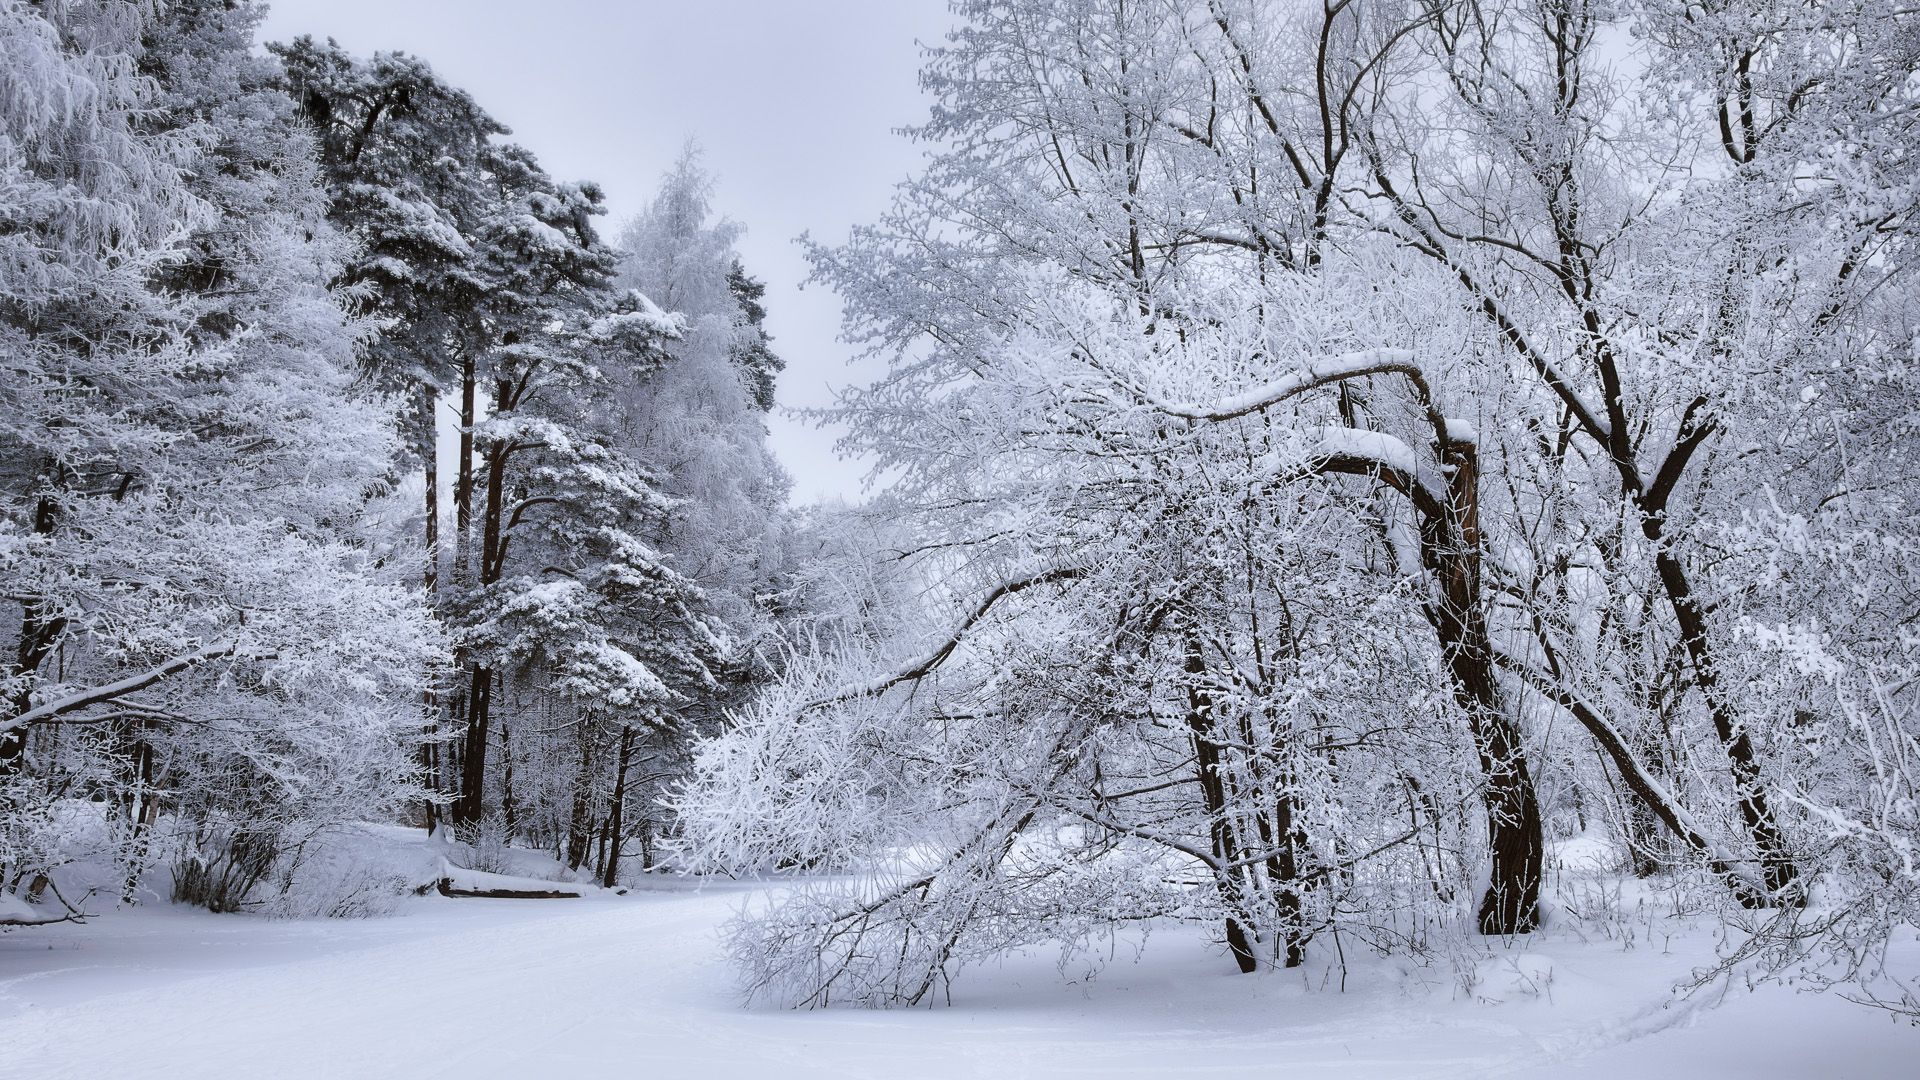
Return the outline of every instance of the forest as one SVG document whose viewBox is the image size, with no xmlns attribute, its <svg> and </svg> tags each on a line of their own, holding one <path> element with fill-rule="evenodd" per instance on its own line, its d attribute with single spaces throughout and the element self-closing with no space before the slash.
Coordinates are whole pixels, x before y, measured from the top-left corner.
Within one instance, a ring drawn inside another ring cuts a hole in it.
<svg viewBox="0 0 1920 1080">
<path fill-rule="evenodd" d="M 701 891 L 716 976 L 748 1009 L 954 1005 L 1026 957 L 1044 958 L 1022 989 L 1121 977 L 1148 942 L 1207 973 L 1206 1001 L 1266 1000 L 1281 979 L 1342 1024 L 1385 1025 L 1376 992 L 1488 1002 L 1495 973 L 1547 1000 L 1559 948 L 1678 956 L 1623 993 L 1663 1009 L 1717 987 L 1791 987 L 1913 1039 L 1920 996 L 1920 11 L 1889 0 L 952 0 L 944 39 L 922 46 L 918 169 L 845 235 L 801 237 L 810 279 L 841 305 L 841 356 L 791 356 L 767 328 L 784 295 L 745 259 L 717 177 L 691 141 L 636 214 L 614 218 L 601 182 L 560 179 L 429 56 L 262 35 L 258 0 L 0 0 L 0 872 L 0 945 L 117 939 L 168 911 L 218 913 L 222 935 L 458 917 L 650 919 L 648 904 Z M 829 427 L 867 476 L 858 496 L 801 505 L 767 430 L 782 410 Z M 782 378 L 818 379 L 850 357 L 874 373 L 823 409 L 791 410 Z"/>
</svg>

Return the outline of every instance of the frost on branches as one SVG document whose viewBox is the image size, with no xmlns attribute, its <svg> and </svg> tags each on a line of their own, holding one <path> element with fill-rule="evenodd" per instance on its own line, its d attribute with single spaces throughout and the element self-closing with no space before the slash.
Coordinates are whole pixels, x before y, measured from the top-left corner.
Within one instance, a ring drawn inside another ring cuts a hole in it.
<svg viewBox="0 0 1920 1080">
<path fill-rule="evenodd" d="M 806 252 L 878 378 L 824 413 L 876 470 L 867 502 L 794 511 L 766 434 L 781 369 L 760 282 L 691 145 L 635 217 L 608 231 L 602 185 L 556 177 L 480 103 L 417 57 L 304 38 L 255 48 L 262 8 L 249 0 L 0 2 L 0 754 L 0 926 L 76 919 L 117 898 L 292 912 L 299 873 L 345 824 L 401 825 L 504 868 L 517 845 L 608 887 L 651 873 L 773 874 L 782 884 L 730 926 L 729 950 L 753 993 L 805 1005 L 933 1002 L 968 964 L 1044 944 L 1088 964 L 1115 937 L 1177 922 L 1204 928 L 1242 972 L 1342 963 L 1358 949 L 1426 963 L 1577 916 L 1555 852 L 1591 851 L 1720 932 L 1719 974 L 1805 980 L 1913 1017 L 1920 1002 L 1885 971 L 1888 944 L 1920 921 L 1920 565 L 1915 221 L 1920 15 L 1891 1 L 1481 0 L 1304 4 L 1294 0 L 955 0 L 959 29 L 925 58 L 927 164 L 873 223 Z"/>
<path fill-rule="evenodd" d="M 845 297 L 849 335 L 890 367 L 838 413 L 894 486 L 864 514 L 891 516 L 883 575 L 924 600 L 884 619 L 845 618 L 817 633 L 791 670 L 701 753 L 678 802 L 692 864 L 737 872 L 816 867 L 853 872 L 796 888 L 736 922 L 731 947 L 750 989 L 792 1003 L 925 1001 L 966 963 L 1039 941 L 1074 948 L 1123 925 L 1164 916 L 1212 925 L 1244 971 L 1340 944 L 1423 955 L 1452 933 L 1525 934 L 1543 918 L 1547 846 L 1579 835 L 1602 837 L 1636 873 L 1720 913 L 1734 932 L 1726 960 L 1784 976 L 1810 960 L 1857 989 L 1875 977 L 1887 936 L 1912 923 L 1916 892 L 1912 420 L 1915 21 L 1878 0 L 1823 5 L 1498 2 L 1313 7 L 1267 1 L 958 3 L 964 22 L 922 74 L 939 103 L 918 134 L 938 150 L 881 221 L 813 254 L 816 274 Z"/>
<path fill-rule="evenodd" d="M 27 923 L 78 917 L 89 889 L 132 903 L 159 893 L 217 910 L 276 906 L 313 839 L 344 824 L 404 820 L 543 847 L 606 883 L 653 862 L 657 791 L 683 768 L 686 742 L 772 670 L 777 597 L 787 571 L 785 480 L 765 449 L 763 416 L 780 363 L 762 328 L 764 291 L 733 254 L 736 226 L 708 221 L 704 178 L 683 167 L 621 250 L 598 234 L 606 197 L 597 183 L 557 181 L 466 93 L 403 53 L 362 58 L 307 38 L 254 51 L 262 7 L 228 0 L 44 5 L 6 0 L 0 12 L 0 572 L 9 658 L 0 680 L 0 919 Z"/>
<path fill-rule="evenodd" d="M 707 222 L 706 181 L 688 163 L 668 178 L 656 205 L 609 245 L 596 227 L 606 199 L 598 184 L 558 182 L 471 98 L 415 57 L 390 53 L 356 58 L 337 44 L 304 38 L 272 47 L 282 66 L 281 86 L 317 134 L 332 223 L 358 243 L 335 286 L 382 329 L 361 352 L 370 376 L 411 405 L 401 424 L 408 464 L 424 473 L 409 549 L 430 607 L 453 636 L 452 678 L 431 688 L 417 757 L 429 791 L 421 816 L 471 839 L 482 831 L 550 849 L 569 867 L 613 884 L 629 855 L 651 868 L 658 788 L 682 769 L 685 743 L 770 667 L 762 643 L 773 620 L 767 601 L 784 570 L 785 480 L 767 453 L 761 415 L 779 363 L 759 326 L 756 286 L 732 252 L 736 226 Z"/>
<path fill-rule="evenodd" d="M 5 484 L 0 560 L 14 641 L 0 708 L 0 892 L 33 900 L 27 920 L 65 916 L 57 869 L 69 860 L 117 864 L 131 898 L 139 872 L 158 856 L 223 859 L 248 836 L 274 848 L 282 832 L 387 812 L 411 790 L 410 743 L 437 633 L 412 594 L 382 571 L 383 541 L 366 514 L 393 453 L 385 401 L 360 393 L 353 377 L 355 327 L 327 293 L 325 271 L 339 256 L 313 172 L 311 145 L 249 48 L 251 15 L 214 4 L 175 4 L 148 20 L 137 5 L 30 5 L 0 5 L 0 126 L 8 220 L 0 269 L 0 481 Z"/>
</svg>

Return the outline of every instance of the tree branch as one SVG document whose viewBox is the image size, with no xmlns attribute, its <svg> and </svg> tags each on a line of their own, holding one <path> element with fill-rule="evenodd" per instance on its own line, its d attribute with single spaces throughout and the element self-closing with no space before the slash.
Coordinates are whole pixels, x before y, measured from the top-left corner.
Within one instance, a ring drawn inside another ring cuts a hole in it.
<svg viewBox="0 0 1920 1080">
<path fill-rule="evenodd" d="M 936 649 L 904 669 L 886 677 L 857 686 L 845 688 L 802 706 L 797 712 L 806 712 L 853 698 L 875 695 L 898 685 L 925 677 L 943 663 L 957 648 L 968 631 L 988 614 L 996 604 L 1007 597 L 1040 585 L 1079 577 L 1086 573 L 1086 568 L 1077 566 L 1051 568 L 1009 581 L 995 588 L 956 626 Z"/>
<path fill-rule="evenodd" d="M 206 661 L 235 655 L 238 651 L 238 642 L 228 642 L 172 658 L 145 671 L 102 686 L 80 691 L 33 708 L 0 723 L 0 732 L 20 729 L 95 705 L 105 703 L 145 688 Z"/>
</svg>

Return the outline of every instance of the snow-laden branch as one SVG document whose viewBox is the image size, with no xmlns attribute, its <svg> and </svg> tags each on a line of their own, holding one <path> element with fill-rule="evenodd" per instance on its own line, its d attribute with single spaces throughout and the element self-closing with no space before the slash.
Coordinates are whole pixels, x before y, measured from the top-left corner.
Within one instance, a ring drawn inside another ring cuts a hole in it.
<svg viewBox="0 0 1920 1080">
<path fill-rule="evenodd" d="M 894 673 L 836 691 L 806 704 L 796 711 L 807 712 L 854 698 L 874 695 L 901 684 L 923 678 L 943 663 L 958 647 L 967 633 L 1003 599 L 1039 585 L 1078 577 L 1087 572 L 1083 566 L 1051 568 L 1005 582 L 991 591 L 956 625 L 936 648 Z"/>
<path fill-rule="evenodd" d="M 1440 517 L 1449 499 L 1444 479 L 1403 441 L 1387 433 L 1335 426 L 1311 428 L 1315 441 L 1305 450 L 1276 451 L 1263 457 L 1256 468 L 1262 473 L 1280 481 L 1332 472 L 1374 476 L 1410 497 L 1423 514 Z"/>
<path fill-rule="evenodd" d="M 105 703 L 138 691 L 207 661 L 235 655 L 239 650 L 238 642 L 226 642 L 174 657 L 144 671 L 104 685 L 79 691 L 40 705 L 0 723 L 0 732 L 20 729 L 95 705 Z"/>
<path fill-rule="evenodd" d="M 1424 374 L 1415 362 L 1412 349 L 1375 348 L 1342 355 L 1321 363 L 1309 365 L 1301 371 L 1208 404 L 1152 401 L 1155 408 L 1168 414 L 1192 420 L 1218 422 L 1234 419 L 1269 408 L 1307 391 L 1343 380 L 1377 374 L 1399 373 L 1414 381 L 1424 405 L 1430 399 Z"/>
<path fill-rule="evenodd" d="M 1351 379 L 1384 374 L 1396 374 L 1406 378 L 1434 433 L 1435 445 L 1442 447 L 1478 442 L 1474 425 L 1462 418 L 1446 416 L 1438 406 L 1431 385 L 1413 350 L 1381 347 L 1344 354 L 1321 362 L 1308 364 L 1305 369 L 1208 404 L 1172 403 L 1150 398 L 1153 408 L 1170 415 L 1200 422 L 1224 422 L 1268 409 L 1309 391 Z"/>
<path fill-rule="evenodd" d="M 84 923 L 89 917 L 85 912 L 70 910 L 58 914 L 38 912 L 22 903 L 0 908 L 0 928 L 12 928 L 54 925 L 69 922 Z M 8 913 L 10 910 L 28 912 L 25 914 Z"/>
<path fill-rule="evenodd" d="M 1378 157 L 1372 157 L 1371 168 L 1375 181 L 1394 207 L 1394 217 L 1412 231 L 1412 235 L 1389 228 L 1388 232 L 1413 249 L 1437 260 L 1450 271 L 1511 348 L 1523 358 L 1549 388 L 1561 399 L 1574 419 L 1589 436 L 1605 447 L 1612 443 L 1613 429 L 1601 410 L 1596 409 L 1583 397 L 1574 381 L 1547 354 L 1535 345 L 1501 304 L 1498 296 L 1478 279 L 1468 265 L 1455 256 L 1454 250 L 1422 218 L 1416 207 L 1425 211 L 1439 228 L 1439 218 L 1431 208 L 1402 194 Z"/>
</svg>

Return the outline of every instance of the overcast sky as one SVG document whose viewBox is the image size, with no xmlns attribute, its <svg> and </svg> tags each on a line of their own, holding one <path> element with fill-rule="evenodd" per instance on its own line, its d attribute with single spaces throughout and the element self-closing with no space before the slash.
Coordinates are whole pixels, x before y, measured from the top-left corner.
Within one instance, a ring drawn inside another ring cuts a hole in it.
<svg viewBox="0 0 1920 1080">
<path fill-rule="evenodd" d="M 740 251 L 749 270 L 769 284 L 768 326 L 787 365 L 778 393 L 782 406 L 825 405 L 833 388 L 860 379 L 837 340 L 839 305 L 825 288 L 799 289 L 807 270 L 793 239 L 806 230 L 823 240 L 843 239 L 851 225 L 876 219 L 895 184 L 917 166 L 921 151 L 892 130 L 922 119 L 926 108 L 916 83 L 920 42 L 937 43 L 950 23 L 944 0 L 428 0 L 272 0 L 261 40 L 331 36 L 357 55 L 395 49 L 419 55 L 453 83 L 467 90 L 560 180 L 597 179 L 608 193 L 612 214 L 605 233 L 646 202 L 688 138 L 698 140 L 717 179 L 716 208 L 748 228 Z M 795 479 L 795 500 L 859 493 L 862 467 L 838 460 L 831 447 L 837 435 L 777 414 L 770 419 L 773 447 Z"/>
</svg>

